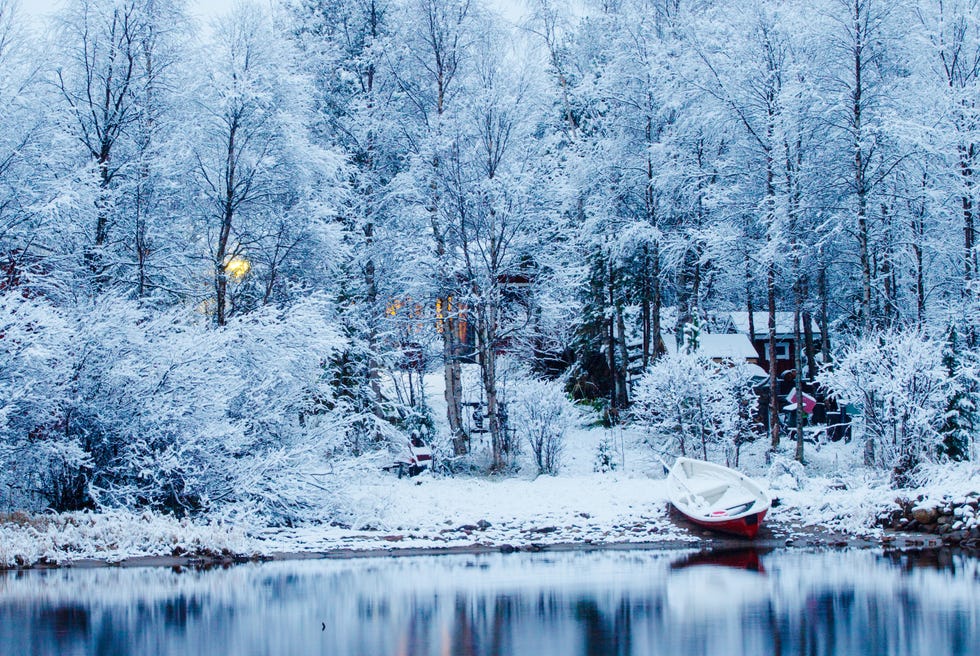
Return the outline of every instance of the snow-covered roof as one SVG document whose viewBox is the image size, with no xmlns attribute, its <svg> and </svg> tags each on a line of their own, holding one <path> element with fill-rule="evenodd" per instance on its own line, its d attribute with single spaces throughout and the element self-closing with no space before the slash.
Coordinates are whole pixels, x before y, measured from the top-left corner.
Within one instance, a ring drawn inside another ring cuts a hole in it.
<svg viewBox="0 0 980 656">
<path fill-rule="evenodd" d="M 758 358 L 758 354 L 746 335 L 738 334 L 706 334 L 702 333 L 699 337 L 699 352 L 712 359 L 727 359 L 738 360 Z"/>
<path fill-rule="evenodd" d="M 791 337 L 794 332 L 794 312 L 776 312 L 776 332 L 777 336 Z M 729 317 L 733 328 L 738 334 L 749 335 L 749 312 L 730 312 Z M 768 336 L 768 326 L 769 316 L 768 312 L 753 312 L 755 339 Z M 815 336 L 821 334 L 819 327 L 811 317 L 811 330 Z M 801 319 L 801 335 L 804 330 Z"/>
<path fill-rule="evenodd" d="M 699 345 L 697 353 L 713 360 L 729 359 L 735 361 L 741 361 L 759 358 L 758 354 L 747 336 L 742 334 L 735 334 L 701 333 L 698 338 Z M 665 339 L 665 345 L 670 353 L 674 353 L 677 349 L 675 339 Z"/>
</svg>

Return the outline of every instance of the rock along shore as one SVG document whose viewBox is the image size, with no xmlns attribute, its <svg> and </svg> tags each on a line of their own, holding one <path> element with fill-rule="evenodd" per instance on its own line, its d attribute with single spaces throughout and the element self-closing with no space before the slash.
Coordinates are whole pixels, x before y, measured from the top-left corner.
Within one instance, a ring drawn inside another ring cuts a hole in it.
<svg viewBox="0 0 980 656">
<path fill-rule="evenodd" d="M 980 493 L 973 492 L 957 498 L 947 495 L 939 499 L 933 499 L 920 495 L 913 499 L 902 497 L 896 498 L 895 503 L 896 507 L 880 514 L 877 522 L 880 527 L 906 533 L 917 533 L 938 536 L 945 545 L 976 549 L 980 548 Z"/>
</svg>

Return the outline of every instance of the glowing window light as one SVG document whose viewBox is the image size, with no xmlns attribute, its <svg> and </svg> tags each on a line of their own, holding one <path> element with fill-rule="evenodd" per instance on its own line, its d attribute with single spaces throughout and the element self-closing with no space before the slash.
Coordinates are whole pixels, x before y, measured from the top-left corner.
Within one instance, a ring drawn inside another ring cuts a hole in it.
<svg viewBox="0 0 980 656">
<path fill-rule="evenodd" d="M 251 270 L 251 264 L 246 258 L 239 256 L 232 256 L 224 266 L 225 272 L 234 280 L 239 281 L 245 277 Z"/>
</svg>

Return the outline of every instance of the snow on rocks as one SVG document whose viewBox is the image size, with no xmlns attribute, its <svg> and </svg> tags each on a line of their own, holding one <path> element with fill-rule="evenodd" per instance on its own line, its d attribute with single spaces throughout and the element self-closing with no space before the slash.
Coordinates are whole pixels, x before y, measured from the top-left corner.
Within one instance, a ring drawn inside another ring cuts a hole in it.
<svg viewBox="0 0 980 656">
<path fill-rule="evenodd" d="M 896 498 L 892 507 L 879 514 L 878 524 L 884 527 L 902 531 L 934 534 L 941 536 L 946 543 L 970 547 L 980 547 L 980 493 L 973 492 L 960 496 L 944 495 L 938 498 L 920 494 L 914 499 L 902 497 Z"/>
</svg>

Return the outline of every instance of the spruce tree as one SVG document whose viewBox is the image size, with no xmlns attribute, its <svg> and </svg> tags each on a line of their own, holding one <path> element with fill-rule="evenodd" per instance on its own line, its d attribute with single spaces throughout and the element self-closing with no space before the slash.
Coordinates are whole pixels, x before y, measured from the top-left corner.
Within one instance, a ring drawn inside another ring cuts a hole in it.
<svg viewBox="0 0 980 656">
<path fill-rule="evenodd" d="M 962 357 L 958 335 L 955 326 L 951 325 L 948 332 L 943 354 L 943 363 L 951 382 L 951 389 L 944 422 L 941 429 L 942 439 L 938 449 L 939 455 L 954 461 L 968 460 L 970 440 L 976 425 L 976 407 L 970 378 L 966 375 L 961 361 Z"/>
</svg>

